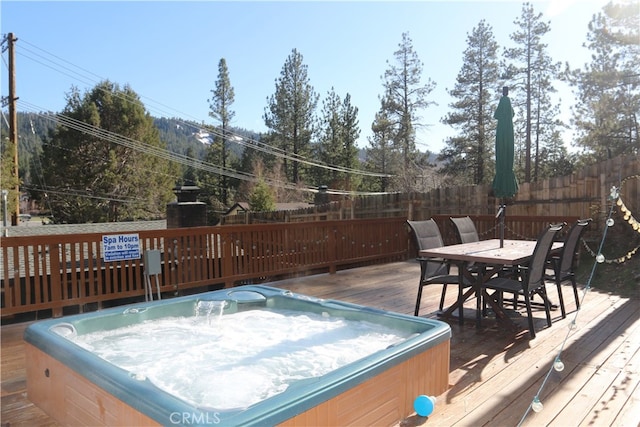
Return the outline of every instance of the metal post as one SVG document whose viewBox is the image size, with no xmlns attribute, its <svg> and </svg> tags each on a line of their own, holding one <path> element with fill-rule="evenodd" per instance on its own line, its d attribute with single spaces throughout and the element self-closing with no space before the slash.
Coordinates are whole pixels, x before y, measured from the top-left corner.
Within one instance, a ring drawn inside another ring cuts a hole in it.
<svg viewBox="0 0 640 427">
<path fill-rule="evenodd" d="M 2 191 L 3 211 L 3 233 L 4 237 L 8 237 L 8 230 L 7 209 L 7 202 L 8 190 L 2 188 L 1 193 Z"/>
<path fill-rule="evenodd" d="M 504 236 L 505 222 L 506 210 L 506 206 L 504 203 L 501 207 L 502 212 L 500 220 L 500 248 L 504 248 Z"/>
</svg>

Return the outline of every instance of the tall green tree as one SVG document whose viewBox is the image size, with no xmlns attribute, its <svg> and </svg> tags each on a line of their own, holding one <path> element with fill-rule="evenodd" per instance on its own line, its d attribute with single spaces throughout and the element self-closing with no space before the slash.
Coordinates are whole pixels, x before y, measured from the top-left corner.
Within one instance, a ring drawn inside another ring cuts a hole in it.
<svg viewBox="0 0 640 427">
<path fill-rule="evenodd" d="M 569 161 L 568 154 L 559 130 L 565 126 L 559 118 L 560 112 L 560 105 L 554 103 L 550 95 L 556 92 L 551 82 L 552 77 L 557 77 L 555 71 L 559 70 L 559 63 L 555 64 L 548 63 L 547 70 L 554 69 L 553 75 L 547 72 L 536 73 L 533 77 L 533 83 L 532 87 L 534 91 L 533 102 L 531 107 L 532 119 L 531 131 L 532 139 L 533 165 L 531 180 L 535 182 L 543 178 L 554 176 L 562 170 L 566 170 L 566 165 L 559 169 L 559 165 Z M 542 62 L 542 64 L 550 60 L 547 56 Z M 550 161 L 555 165 L 545 165 Z"/>
<path fill-rule="evenodd" d="M 541 159 L 539 171 L 536 171 L 540 178 L 546 178 L 568 176 L 572 174 L 574 170 L 575 160 L 568 152 L 559 130 L 557 128 L 550 136 L 549 134 L 547 141 L 542 148 L 539 155 Z"/>
<path fill-rule="evenodd" d="M 14 174 L 14 144 L 10 140 L 8 133 L 8 128 L 3 127 L 0 143 L 0 186 L 3 191 L 7 190 L 7 206 L 2 209 L 6 209 L 7 217 L 16 212 L 16 198 L 17 200 L 15 189 L 19 182 L 19 177 Z M 0 205 L 4 202 L 0 196 Z M 7 131 L 5 134 L 5 128 Z"/>
<path fill-rule="evenodd" d="M 286 177 L 290 182 L 297 183 L 303 179 L 305 172 L 301 164 L 295 158 L 309 156 L 311 140 L 314 131 L 313 126 L 318 97 L 309 81 L 307 67 L 303 62 L 303 56 L 294 48 L 287 58 L 279 76 L 275 83 L 275 93 L 268 98 L 264 116 L 265 124 L 271 131 L 273 144 L 285 154 L 283 166 Z"/>
<path fill-rule="evenodd" d="M 318 127 L 320 131 L 318 143 L 315 148 L 316 158 L 333 167 L 341 167 L 354 169 L 358 166 L 357 147 L 356 143 L 360 133 L 357 116 L 358 112 L 357 107 L 351 105 L 351 98 L 348 93 L 342 101 L 333 87 L 323 102 L 323 107 Z M 339 171 L 334 168 L 316 168 L 316 181 L 318 185 L 327 185 L 332 188 L 340 188 L 348 191 L 358 186 L 358 178 L 348 173 Z"/>
<path fill-rule="evenodd" d="M 225 170 L 230 164 L 229 141 L 231 121 L 236 113 L 230 109 L 235 99 L 234 89 L 230 82 L 226 60 L 221 58 L 218 65 L 218 77 L 215 83 L 215 89 L 211 90 L 212 96 L 209 100 L 210 106 L 210 110 L 209 115 L 221 124 L 215 128 L 219 130 L 216 134 L 206 156 L 206 161 L 213 164 L 221 166 Z M 229 206 L 229 179 L 225 174 L 215 177 L 208 177 L 209 185 L 214 185 L 218 187 L 215 195 L 223 205 Z"/>
<path fill-rule="evenodd" d="M 249 203 L 252 211 L 259 212 L 274 211 L 276 206 L 273 192 L 266 182 L 260 179 L 254 185 L 249 197 Z"/>
<path fill-rule="evenodd" d="M 623 154 L 637 155 L 640 151 L 638 118 L 640 114 L 640 13 L 640 1 L 635 0 L 624 3 L 608 3 L 600 14 L 594 15 L 588 27 L 587 41 L 585 45 L 591 52 L 591 62 L 585 65 L 582 70 L 568 70 L 566 74 L 569 82 L 575 87 L 578 97 L 577 103 L 573 110 L 572 124 L 576 131 L 575 144 L 583 149 L 584 157 L 597 161 Z"/>
<path fill-rule="evenodd" d="M 457 76 L 454 88 L 448 91 L 450 95 L 455 101 L 450 104 L 451 111 L 442 119 L 443 123 L 451 126 L 459 131 L 459 135 L 448 139 L 445 147 L 439 155 L 439 160 L 446 162 L 440 171 L 459 179 L 461 183 L 474 184 L 490 183 L 493 178 L 495 127 L 493 116 L 496 106 L 496 94 L 499 88 L 499 66 L 497 57 L 498 49 L 491 26 L 487 24 L 485 20 L 481 20 L 467 37 L 467 46 L 463 55 L 462 67 Z"/>
<path fill-rule="evenodd" d="M 539 142 L 541 137 L 535 132 L 542 132 L 553 133 L 554 120 L 547 114 L 543 117 L 545 111 L 549 112 L 552 106 L 547 95 L 556 91 L 552 85 L 552 81 L 559 76 L 560 64 L 552 61 L 547 52 L 547 46 L 543 41 L 544 36 L 550 31 L 550 23 L 542 21 L 542 13 L 536 14 L 531 3 L 524 3 L 520 17 L 513 22 L 518 28 L 509 36 L 516 46 L 505 50 L 505 56 L 509 62 L 507 70 L 507 80 L 513 82 L 513 89 L 510 93 L 514 100 L 513 104 L 518 107 L 515 111 L 521 111 L 520 118 L 515 118 L 514 131 L 520 133 L 524 142 L 524 182 L 532 182 L 532 159 L 538 155 Z"/>
<path fill-rule="evenodd" d="M 403 170 L 408 170 L 416 154 L 416 129 L 422 125 L 420 111 L 434 104 L 426 98 L 436 86 L 428 77 L 426 83 L 422 84 L 423 63 L 419 58 L 413 47 L 412 41 L 408 33 L 403 33 L 401 42 L 398 46 L 398 50 L 394 52 L 394 62 L 387 61 L 388 67 L 383 76 L 384 100 L 382 104 L 386 110 L 386 117 L 393 123 L 394 131 L 394 147 L 401 153 Z"/>
<path fill-rule="evenodd" d="M 177 168 L 161 157 L 154 156 L 153 152 L 166 148 L 137 94 L 128 86 L 122 88 L 117 84 L 105 80 L 83 95 L 74 87 L 67 97 L 67 104 L 58 118 L 58 125 L 52 135 L 44 144 L 41 159 L 43 181 L 46 185 L 54 222 L 79 223 L 158 218 L 164 216 L 167 204 L 173 197 L 172 190 L 177 174 Z"/>
<path fill-rule="evenodd" d="M 341 109 L 342 131 L 342 135 L 343 139 L 340 154 L 339 164 L 347 168 L 354 169 L 358 168 L 360 164 L 358 156 L 359 150 L 357 146 L 357 141 L 360 135 L 360 131 L 358 117 L 358 108 L 351 104 L 351 97 L 348 92 L 343 101 Z M 362 177 L 351 174 L 345 176 L 344 190 L 350 191 L 358 187 Z"/>
<path fill-rule="evenodd" d="M 369 145 L 366 150 L 366 155 L 365 170 L 382 174 L 382 176 L 368 176 L 364 177 L 362 190 L 367 191 L 387 192 L 392 190 L 396 186 L 392 178 L 393 174 L 400 169 L 400 157 L 397 152 L 393 148 L 394 126 L 387 114 L 388 110 L 382 105 L 380 109 L 376 114 L 375 119 L 371 127 L 372 131 L 372 136 L 368 137 Z"/>
</svg>

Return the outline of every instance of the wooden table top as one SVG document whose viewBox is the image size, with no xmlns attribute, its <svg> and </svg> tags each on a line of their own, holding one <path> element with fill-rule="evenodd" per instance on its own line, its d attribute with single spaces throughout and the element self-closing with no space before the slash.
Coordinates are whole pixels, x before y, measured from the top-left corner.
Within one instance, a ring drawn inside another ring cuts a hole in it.
<svg viewBox="0 0 640 427">
<path fill-rule="evenodd" d="M 537 241 L 517 240 L 509 240 L 505 239 L 503 248 L 500 248 L 500 239 L 491 239 L 469 243 L 452 245 L 420 251 L 419 253 L 421 257 L 436 257 L 451 260 L 474 262 L 479 263 L 509 265 L 517 265 L 526 262 L 532 255 L 536 245 Z M 559 242 L 555 242 L 552 247 L 552 251 L 556 251 L 562 248 L 563 244 Z"/>
</svg>

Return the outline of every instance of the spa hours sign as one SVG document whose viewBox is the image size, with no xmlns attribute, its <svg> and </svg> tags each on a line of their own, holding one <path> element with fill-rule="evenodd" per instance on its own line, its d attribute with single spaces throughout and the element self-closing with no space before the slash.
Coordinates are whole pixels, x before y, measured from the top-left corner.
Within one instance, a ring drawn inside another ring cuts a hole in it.
<svg viewBox="0 0 640 427">
<path fill-rule="evenodd" d="M 108 262 L 126 260 L 140 259 L 140 246 L 139 235 L 137 234 L 127 234 L 105 235 L 102 236 L 102 246 L 104 257 L 104 261 Z"/>
</svg>

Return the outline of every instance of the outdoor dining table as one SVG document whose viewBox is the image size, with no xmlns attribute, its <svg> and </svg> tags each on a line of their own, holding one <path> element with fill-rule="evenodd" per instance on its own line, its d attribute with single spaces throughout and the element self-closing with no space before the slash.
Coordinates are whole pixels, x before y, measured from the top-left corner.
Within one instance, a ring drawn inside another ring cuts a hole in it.
<svg viewBox="0 0 640 427">
<path fill-rule="evenodd" d="M 502 248 L 499 239 L 489 239 L 470 243 L 458 244 L 423 250 L 419 252 L 420 257 L 428 258 L 432 257 L 444 259 L 457 265 L 460 283 L 464 280 L 471 284 L 470 288 L 463 294 L 461 290 L 456 302 L 439 315 L 444 316 L 451 315 L 457 308 L 459 312 L 459 321 L 463 324 L 463 304 L 472 294 L 476 294 L 476 326 L 481 327 L 482 298 L 489 303 L 497 318 L 512 322 L 503 307 L 499 305 L 487 294 L 483 284 L 493 276 L 501 271 L 506 267 L 515 267 L 526 264 L 533 254 L 537 242 L 525 240 L 505 240 Z M 554 242 L 550 253 L 558 253 L 562 248 L 563 244 L 559 242 Z M 473 270 L 468 267 L 472 262 L 474 266 Z"/>
</svg>

